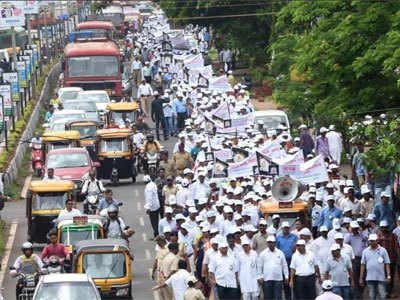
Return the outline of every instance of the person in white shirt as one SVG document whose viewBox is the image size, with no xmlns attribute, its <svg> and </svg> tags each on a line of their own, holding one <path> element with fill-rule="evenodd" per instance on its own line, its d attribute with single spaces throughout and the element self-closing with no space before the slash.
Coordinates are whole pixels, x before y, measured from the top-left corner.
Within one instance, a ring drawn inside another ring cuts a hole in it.
<svg viewBox="0 0 400 300">
<path fill-rule="evenodd" d="M 174 300 L 184 300 L 184 295 L 188 287 L 187 282 L 188 278 L 192 275 L 186 270 L 187 266 L 187 262 L 183 260 L 179 260 L 178 263 L 178 270 L 173 274 L 165 281 L 162 281 L 161 284 L 153 288 L 153 290 L 156 290 L 163 287 L 167 285 L 171 287 L 173 292 Z"/>
<path fill-rule="evenodd" d="M 252 250 L 250 244 L 247 239 L 242 237 L 242 243 L 243 251 L 239 254 L 238 258 L 239 270 L 239 279 L 241 290 L 243 300 L 257 300 L 259 292 L 257 278 L 258 280 L 257 262 L 258 256 L 256 252 Z"/>
<path fill-rule="evenodd" d="M 54 170 L 53 168 L 49 168 L 47 172 L 43 178 L 42 180 L 47 181 L 56 181 L 60 180 L 60 177 L 59 177 L 55 175 L 54 174 Z"/>
<path fill-rule="evenodd" d="M 297 246 L 297 251 L 293 254 L 290 266 L 290 280 L 289 284 L 291 288 L 294 288 L 294 292 L 296 299 L 316 299 L 316 276 L 320 284 L 322 283 L 320 274 L 318 266 L 316 259 L 314 255 L 311 251 L 307 251 L 305 246 L 306 244 L 304 240 L 299 239 L 296 244 Z"/>
<path fill-rule="evenodd" d="M 240 284 L 238 274 L 238 264 L 236 259 L 232 256 L 228 254 L 228 244 L 225 242 L 220 242 L 218 247 L 220 253 L 216 258 L 211 261 L 209 269 L 210 273 L 211 285 L 217 287 L 217 292 L 219 300 L 229 300 L 240 299 L 240 292 L 238 288 Z"/>
<path fill-rule="evenodd" d="M 142 81 L 138 88 L 137 93 L 137 99 L 138 97 L 141 101 L 141 106 L 142 110 L 144 110 L 147 116 L 150 116 L 150 107 L 151 97 L 153 94 L 153 90 L 150 84 L 148 82 L 147 84 L 145 80 L 142 80 Z"/>
<path fill-rule="evenodd" d="M 181 183 L 181 187 L 177 190 L 176 195 L 176 199 L 177 205 L 185 208 L 190 207 L 191 201 L 191 194 L 188 188 L 189 182 L 187 179 L 183 179 Z"/>
<path fill-rule="evenodd" d="M 169 207 L 165 207 L 164 216 L 165 217 L 161 219 L 158 224 L 158 230 L 159 234 L 164 234 L 164 228 L 167 227 L 171 228 L 172 231 L 176 231 L 177 227 L 175 218 L 173 218 L 173 210 L 172 208 L 168 206 Z"/>
<path fill-rule="evenodd" d="M 194 252 L 193 245 L 194 239 L 195 237 L 192 232 L 191 229 L 190 225 L 185 222 L 181 226 L 178 233 L 178 242 L 184 244 L 186 249 L 186 253 L 189 258 L 193 255 L 193 250 Z"/>
<path fill-rule="evenodd" d="M 313 252 L 316 258 L 321 274 L 325 274 L 325 263 L 327 258 L 330 254 L 330 248 L 332 244 L 332 239 L 331 241 L 328 237 L 328 230 L 326 226 L 322 225 L 319 230 L 320 232 L 320 236 L 311 242 L 310 249 L 311 252 Z"/>
<path fill-rule="evenodd" d="M 191 185 L 192 199 L 197 200 L 204 198 L 208 198 L 210 190 L 209 186 L 205 181 L 205 175 L 204 173 L 200 173 L 198 177 L 198 180 Z"/>
<path fill-rule="evenodd" d="M 147 176 L 144 176 L 144 182 L 147 183 L 144 190 L 145 202 L 144 208 L 146 212 L 149 216 L 151 224 L 153 229 L 154 237 L 158 236 L 159 232 L 158 229 L 158 225 L 160 210 L 160 202 L 158 196 L 157 185 L 154 183 L 149 175 L 145 175 Z"/>
<path fill-rule="evenodd" d="M 340 232 L 335 234 L 334 239 L 335 243 L 339 244 L 341 252 L 340 250 L 340 252 L 342 256 L 347 256 L 347 258 L 351 261 L 353 261 L 355 258 L 354 252 L 352 247 L 348 244 L 345 244 L 344 241 L 344 237 L 343 233 Z"/>
<path fill-rule="evenodd" d="M 58 216 L 58 219 L 61 220 L 66 219 L 70 219 L 74 217 L 75 216 L 80 216 L 81 214 L 81 213 L 78 209 L 74 208 L 73 209 L 74 204 L 72 199 L 67 199 L 65 203 L 65 209 L 61 210 Z"/>
<path fill-rule="evenodd" d="M 32 149 L 41 149 L 42 145 L 42 139 L 39 133 L 40 132 L 35 132 L 34 137 L 32 138 L 30 143 L 29 146 Z"/>
<path fill-rule="evenodd" d="M 137 56 L 136 56 L 134 60 L 131 65 L 131 70 L 133 85 L 138 86 L 141 78 L 141 72 L 142 65 L 140 61 Z M 136 47 L 135 50 L 137 49 Z"/>
<path fill-rule="evenodd" d="M 287 262 L 283 253 L 283 252 L 275 247 L 276 243 L 276 240 L 274 236 L 267 236 L 267 248 L 260 253 L 258 260 L 258 269 L 259 275 L 258 282 L 262 285 L 265 299 L 282 299 L 283 279 L 287 283 L 289 279 L 289 274 Z"/>
<path fill-rule="evenodd" d="M 337 163 L 336 164 L 340 165 L 341 159 L 341 154 L 343 149 L 343 145 L 341 136 L 337 131 L 336 133 L 334 124 L 329 126 L 329 131 L 326 135 L 327 141 L 328 139 L 328 144 L 329 152 L 331 156 L 333 161 Z"/>
</svg>

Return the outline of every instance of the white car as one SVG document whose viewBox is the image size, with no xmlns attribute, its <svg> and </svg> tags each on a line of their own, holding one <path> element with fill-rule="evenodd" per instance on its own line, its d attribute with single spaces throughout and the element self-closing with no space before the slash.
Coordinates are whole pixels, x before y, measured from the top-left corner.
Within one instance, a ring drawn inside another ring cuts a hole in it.
<svg viewBox="0 0 400 300">
<path fill-rule="evenodd" d="M 61 118 L 63 119 L 59 119 L 53 122 L 49 125 L 49 131 L 59 132 L 60 131 L 65 131 L 65 124 L 72 119 L 68 118 Z"/>
<path fill-rule="evenodd" d="M 69 100 L 73 100 L 77 98 L 79 92 L 83 91 L 83 89 L 79 87 L 63 87 L 58 90 L 58 96 L 62 103 L 65 101 Z"/>
<path fill-rule="evenodd" d="M 278 110 L 265 110 L 263 111 L 256 111 L 254 112 L 254 116 L 256 127 L 258 121 L 261 120 L 264 122 L 264 127 L 268 130 L 273 130 L 277 129 L 279 125 L 283 125 L 288 128 L 287 130 L 290 134 L 290 124 L 287 115 L 284 111 Z"/>
<path fill-rule="evenodd" d="M 76 119 L 78 120 L 83 119 L 87 119 L 87 116 L 84 110 L 70 110 L 62 109 L 64 110 L 55 111 L 49 121 L 49 123 L 45 123 L 43 126 L 44 128 L 48 128 L 56 121 L 62 119 Z"/>
<path fill-rule="evenodd" d="M 69 274 L 65 273 L 63 274 L 54 274 L 41 276 L 37 286 L 32 300 L 79 300 L 83 299 L 88 300 L 101 300 L 100 295 L 92 279 L 86 274 Z"/>
<path fill-rule="evenodd" d="M 93 102 L 96 103 L 97 109 L 100 113 L 100 111 L 104 112 L 106 110 L 106 106 L 110 103 L 110 99 L 108 93 L 104 90 L 92 90 L 88 91 L 83 91 L 78 94 L 77 101 Z"/>
</svg>

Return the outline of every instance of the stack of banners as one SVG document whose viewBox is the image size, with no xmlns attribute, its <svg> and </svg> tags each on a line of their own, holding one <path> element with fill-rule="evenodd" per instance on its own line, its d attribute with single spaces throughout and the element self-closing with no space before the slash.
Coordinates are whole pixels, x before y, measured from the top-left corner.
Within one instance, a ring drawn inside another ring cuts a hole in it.
<svg viewBox="0 0 400 300">
<path fill-rule="evenodd" d="M 226 75 L 222 75 L 222 76 L 210 78 L 209 83 L 209 89 L 221 92 L 227 92 L 232 90 L 228 80 L 228 78 Z"/>
<path fill-rule="evenodd" d="M 25 24 L 25 18 L 24 7 L 26 3 L 26 1 L 2 1 L 4 0 L 0 1 L 0 25 L 4 27 L 20 26 L 24 26 Z"/>
</svg>

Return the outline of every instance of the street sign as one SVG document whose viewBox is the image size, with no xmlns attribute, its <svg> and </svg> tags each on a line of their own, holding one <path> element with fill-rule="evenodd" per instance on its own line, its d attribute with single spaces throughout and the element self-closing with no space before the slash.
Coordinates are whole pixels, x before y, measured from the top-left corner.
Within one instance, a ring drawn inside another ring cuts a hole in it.
<svg viewBox="0 0 400 300">
<path fill-rule="evenodd" d="M 11 72 L 9 73 L 3 73 L 3 80 L 11 85 L 11 89 L 12 99 L 14 101 L 19 101 L 20 94 L 19 93 L 19 86 L 18 73 L 16 72 Z"/>
<path fill-rule="evenodd" d="M 4 112 L 0 110 L 0 120 L 3 120 L 3 117 L 12 115 L 12 111 L 11 92 L 11 85 L 7 84 L 2 84 L 4 85 L 0 85 L 0 101 L 4 101 L 3 102 Z"/>
<path fill-rule="evenodd" d="M 16 69 L 18 73 L 19 80 L 19 84 L 21 88 L 26 88 L 27 86 L 27 84 L 26 61 L 18 61 L 16 64 Z"/>
</svg>

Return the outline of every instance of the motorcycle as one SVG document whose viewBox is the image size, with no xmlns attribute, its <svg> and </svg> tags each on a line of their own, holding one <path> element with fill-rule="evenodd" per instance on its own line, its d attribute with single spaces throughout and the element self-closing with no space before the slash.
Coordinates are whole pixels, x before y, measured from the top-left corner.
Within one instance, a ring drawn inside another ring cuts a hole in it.
<svg viewBox="0 0 400 300">
<path fill-rule="evenodd" d="M 98 206 L 100 195 L 98 194 L 96 195 L 88 195 L 84 202 L 84 213 L 87 214 L 96 214 L 96 211 Z"/>
<path fill-rule="evenodd" d="M 24 266 L 23 267 L 17 275 L 16 277 L 17 279 L 17 300 L 31 300 L 35 291 L 35 289 L 39 279 L 40 273 L 35 271 L 33 266 L 32 264 L 28 264 Z M 11 267 L 10 266 L 10 270 L 13 270 L 15 268 Z"/>
<path fill-rule="evenodd" d="M 38 143 L 32 145 L 32 165 L 34 173 L 35 176 L 40 178 L 42 174 L 44 162 L 43 159 L 43 152 L 42 145 Z"/>
<path fill-rule="evenodd" d="M 53 255 L 48 258 L 45 258 L 43 262 L 44 262 L 45 266 L 46 266 L 47 274 L 57 274 L 64 273 L 64 263 L 65 259 L 63 258 L 58 258 L 57 256 Z"/>
<path fill-rule="evenodd" d="M 150 152 L 147 152 L 146 154 L 147 168 L 147 172 L 150 176 L 151 175 L 155 176 L 157 172 L 158 157 L 158 153 L 154 151 Z"/>
</svg>

